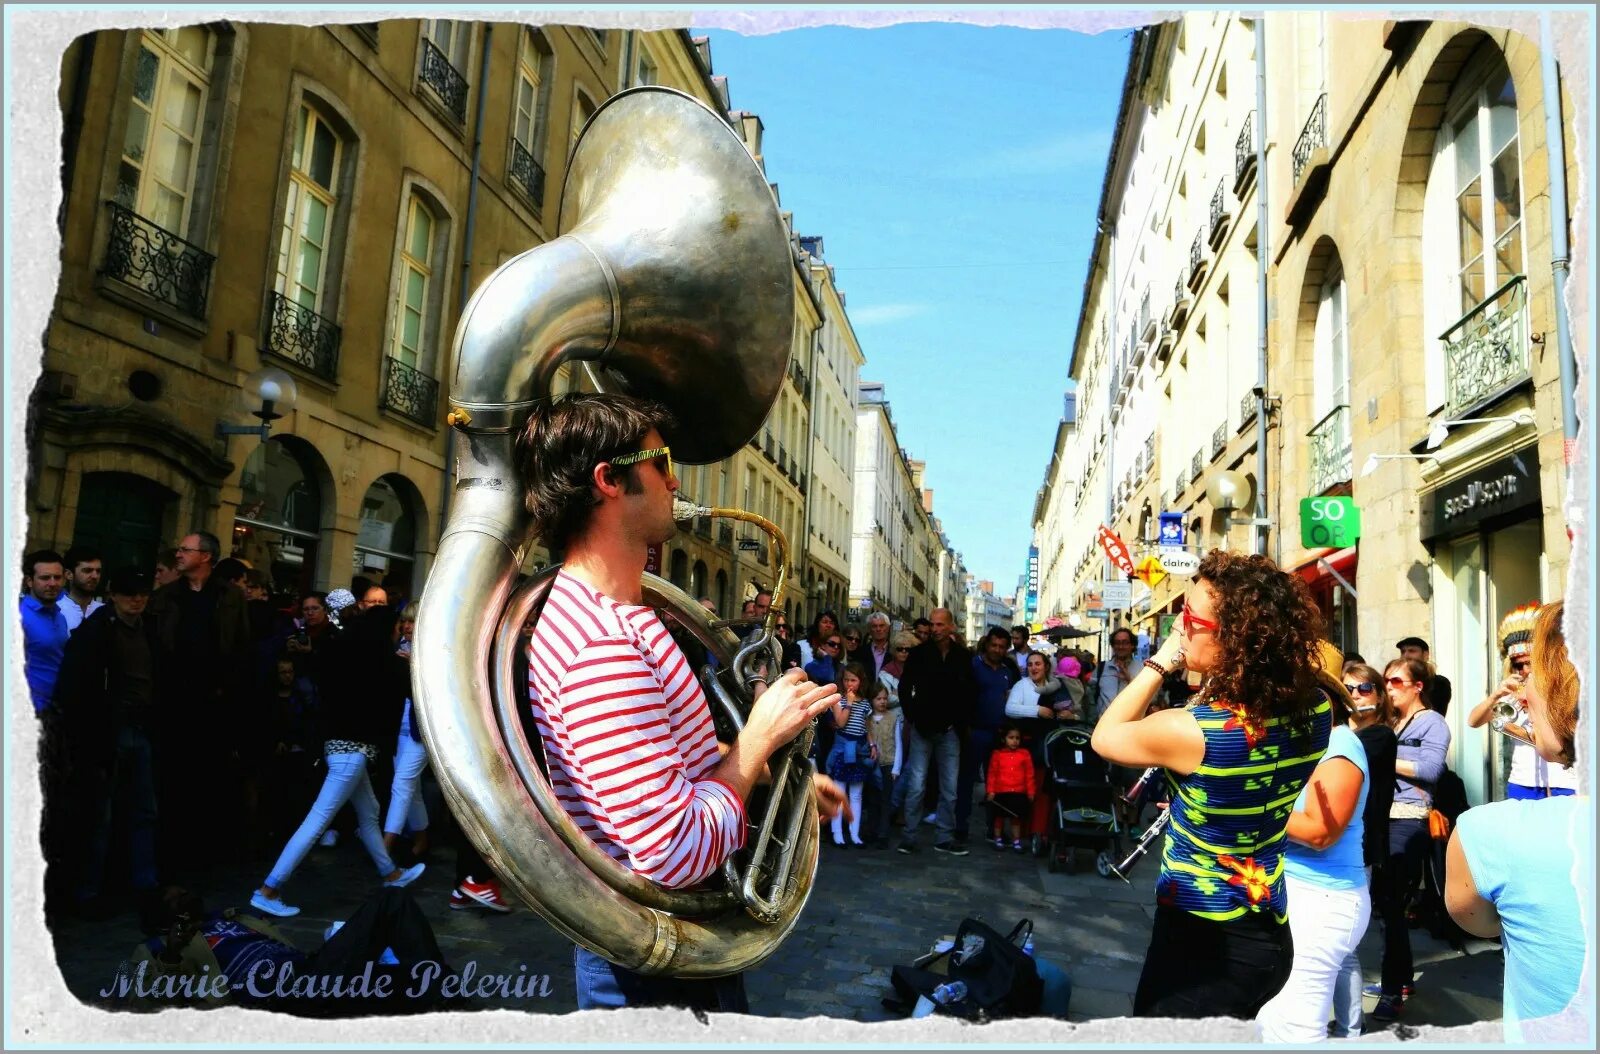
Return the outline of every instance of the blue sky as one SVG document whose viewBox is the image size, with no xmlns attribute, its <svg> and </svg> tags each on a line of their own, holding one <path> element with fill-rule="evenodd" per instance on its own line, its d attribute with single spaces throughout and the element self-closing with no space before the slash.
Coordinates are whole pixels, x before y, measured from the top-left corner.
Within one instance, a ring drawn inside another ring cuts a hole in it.
<svg viewBox="0 0 1600 1054">
<path fill-rule="evenodd" d="M 1008 595 L 1025 569 L 1032 507 L 1048 461 L 1067 382 L 1067 363 L 1131 33 L 1119 29 L 1092 36 L 1065 31 L 912 23 L 879 29 L 815 28 L 758 36 L 708 30 L 715 73 L 728 76 L 733 106 L 762 116 L 766 168 L 801 234 L 822 236 L 867 360 L 862 379 L 884 381 L 903 447 L 928 464 L 925 485 L 934 489 L 934 510 L 971 571 Z"/>
</svg>

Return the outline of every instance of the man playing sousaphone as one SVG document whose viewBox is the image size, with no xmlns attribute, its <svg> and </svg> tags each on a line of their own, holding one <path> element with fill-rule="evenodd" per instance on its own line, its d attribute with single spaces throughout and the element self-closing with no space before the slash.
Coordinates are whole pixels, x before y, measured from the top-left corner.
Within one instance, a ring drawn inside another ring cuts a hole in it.
<svg viewBox="0 0 1600 1054">
<path fill-rule="evenodd" d="M 548 549 L 565 556 L 528 646 L 530 700 L 549 765 L 549 779 L 556 798 L 583 833 L 623 866 L 669 889 L 701 884 L 744 844 L 747 800 L 773 754 L 839 700 L 835 685 L 811 685 L 799 670 L 790 671 L 757 697 L 734 743 L 719 748 L 709 707 L 690 665 L 652 608 L 644 606 L 641 580 L 650 546 L 665 543 L 674 533 L 673 496 L 679 485 L 662 432 L 673 427 L 672 414 L 661 405 L 623 395 L 574 393 L 536 408 L 517 442 L 517 463 L 534 532 Z M 697 980 L 636 974 L 578 945 L 575 954 L 578 1009 L 683 1005 L 701 1011 L 748 1012 L 742 976 Z M 815 777 L 819 811 L 826 820 L 839 812 L 844 796 L 831 780 Z"/>
</svg>

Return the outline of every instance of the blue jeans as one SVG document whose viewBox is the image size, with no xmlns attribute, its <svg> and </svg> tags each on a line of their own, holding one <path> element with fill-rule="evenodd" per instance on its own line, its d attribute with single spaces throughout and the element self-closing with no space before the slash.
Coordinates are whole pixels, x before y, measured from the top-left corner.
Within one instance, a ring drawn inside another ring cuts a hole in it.
<svg viewBox="0 0 1600 1054">
<path fill-rule="evenodd" d="M 749 1013 L 742 973 L 720 978 L 694 980 L 665 976 L 643 975 L 612 964 L 584 947 L 574 946 L 577 1006 L 579 1010 L 637 1007 L 680 1007 L 705 1012 Z"/>
<path fill-rule="evenodd" d="M 994 728 L 973 728 L 961 748 L 954 824 L 956 836 L 961 839 L 968 838 L 972 806 L 973 789 L 980 766 L 986 766 L 998 734 Z"/>
<path fill-rule="evenodd" d="M 426 830 L 429 822 L 425 804 L 419 791 L 420 777 L 428 762 L 428 755 L 424 743 L 412 737 L 412 703 L 408 699 L 404 708 L 396 750 L 390 802 L 384 827 L 385 833 L 398 835 L 409 829 L 413 834 Z"/>
<path fill-rule="evenodd" d="M 921 803 L 931 759 L 936 766 L 939 783 L 939 802 L 936 814 L 936 842 L 948 842 L 954 837 L 955 807 L 960 757 L 959 738 L 954 728 L 947 730 L 930 739 L 909 727 L 906 742 L 908 756 L 901 775 L 905 808 L 904 841 L 914 844 L 917 827 L 921 820 Z"/>
<path fill-rule="evenodd" d="M 133 887 L 141 891 L 158 886 L 156 857 L 157 805 L 152 745 L 148 734 L 142 729 L 125 725 L 117 731 L 115 754 L 109 774 L 93 799 L 95 812 L 89 818 L 90 826 L 85 863 L 78 894 L 81 899 L 91 899 L 100 893 L 109 849 L 114 803 L 124 801 L 128 810 Z"/>
<path fill-rule="evenodd" d="M 275 889 L 281 889 L 345 803 L 353 805 L 358 821 L 358 835 L 381 875 L 385 877 L 396 869 L 384 846 L 378 820 L 378 804 L 368 774 L 366 756 L 357 752 L 325 755 L 327 773 L 318 796 L 305 819 L 282 851 L 265 884 Z"/>
</svg>

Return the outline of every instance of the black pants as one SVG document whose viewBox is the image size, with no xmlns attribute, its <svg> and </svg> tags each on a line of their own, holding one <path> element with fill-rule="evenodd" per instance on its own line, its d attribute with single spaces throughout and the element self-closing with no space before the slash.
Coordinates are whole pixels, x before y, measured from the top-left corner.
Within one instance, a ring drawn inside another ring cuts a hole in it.
<svg viewBox="0 0 1600 1054">
<path fill-rule="evenodd" d="M 450 1005 L 460 1010 L 460 998 L 446 998 L 444 979 L 453 976 L 424 914 L 406 889 L 387 888 L 369 898 L 319 950 L 311 954 L 297 973 L 316 975 L 320 978 L 358 978 L 371 966 L 373 978 L 384 974 L 391 979 L 388 998 L 337 996 L 318 998 L 300 996 L 278 999 L 276 1009 L 318 1017 L 412 1013 Z M 391 949 L 400 965 L 377 965 L 385 948 Z"/>
<path fill-rule="evenodd" d="M 968 731 L 961 739 L 961 746 L 954 825 L 956 839 L 964 841 L 969 837 L 974 785 L 977 781 L 979 768 L 987 763 L 997 737 L 997 731 L 993 728 L 975 728 Z"/>
<path fill-rule="evenodd" d="M 1432 841 L 1426 819 L 1389 819 L 1389 859 L 1382 872 L 1382 887 L 1379 892 L 1379 902 L 1384 928 L 1384 950 L 1381 974 L 1383 995 L 1400 997 L 1403 985 L 1413 982 L 1413 961 L 1407 916 L 1407 908 L 1421 877 L 1426 855 L 1431 851 Z"/>
<path fill-rule="evenodd" d="M 1228 1017 L 1253 1019 L 1262 1006 L 1282 989 L 1293 967 L 1293 944 L 1288 924 L 1277 924 L 1269 914 L 1256 914 L 1224 922 L 1210 921 L 1172 907 L 1158 907 L 1147 955 L 1136 993 L 1133 1011 L 1135 1016 L 1183 1018 Z"/>
</svg>

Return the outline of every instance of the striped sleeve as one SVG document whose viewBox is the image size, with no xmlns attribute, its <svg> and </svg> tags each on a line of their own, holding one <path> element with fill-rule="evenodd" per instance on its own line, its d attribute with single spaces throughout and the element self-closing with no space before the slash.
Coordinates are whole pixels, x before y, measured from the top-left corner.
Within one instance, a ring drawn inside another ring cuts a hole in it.
<svg viewBox="0 0 1600 1054">
<path fill-rule="evenodd" d="M 712 778 L 689 778 L 710 768 L 705 757 L 686 757 L 675 729 L 680 721 L 655 672 L 636 646 L 623 638 L 592 640 L 574 658 L 561 678 L 559 691 L 561 720 L 557 737 L 575 793 L 584 801 L 604 836 L 622 849 L 632 870 L 670 889 L 691 886 L 710 876 L 744 842 L 745 822 L 744 804 L 728 785 Z M 715 739 L 711 736 L 708 749 L 715 758 Z"/>
</svg>

